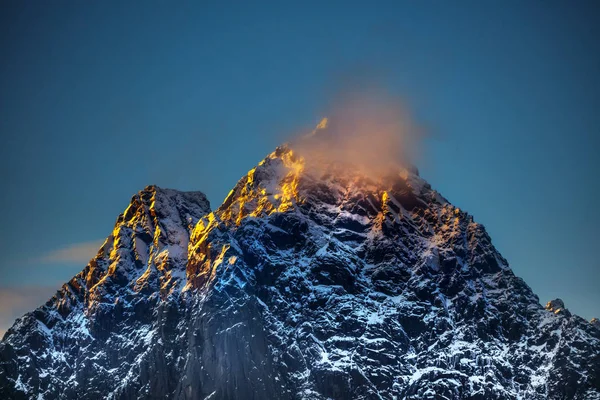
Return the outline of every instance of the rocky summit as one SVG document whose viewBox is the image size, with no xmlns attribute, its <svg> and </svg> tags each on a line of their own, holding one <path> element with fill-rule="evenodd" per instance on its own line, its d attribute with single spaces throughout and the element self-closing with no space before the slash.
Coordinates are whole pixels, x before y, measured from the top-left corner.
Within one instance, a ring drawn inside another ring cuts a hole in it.
<svg viewBox="0 0 600 400">
<path fill-rule="evenodd" d="M 559 298 L 543 307 L 528 285 L 513 273 L 482 226 L 431 188 L 413 168 L 401 168 L 374 176 L 344 163 L 315 167 L 293 149 L 283 145 L 240 180 L 220 207 L 213 211 L 201 192 L 182 192 L 150 186 L 134 196 L 96 256 L 47 303 L 17 320 L 0 343 L 0 399 L 315 399 L 600 399 L 600 329 L 597 319 L 591 323 L 569 312 Z"/>
</svg>

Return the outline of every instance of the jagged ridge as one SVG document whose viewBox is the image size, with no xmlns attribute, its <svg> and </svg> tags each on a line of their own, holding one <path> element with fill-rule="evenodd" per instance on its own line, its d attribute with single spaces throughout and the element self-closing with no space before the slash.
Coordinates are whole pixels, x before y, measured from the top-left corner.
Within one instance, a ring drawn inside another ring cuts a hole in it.
<svg viewBox="0 0 600 400">
<path fill-rule="evenodd" d="M 557 300 L 544 309 L 528 286 L 513 274 L 481 225 L 436 192 L 410 168 L 372 179 L 346 165 L 313 166 L 287 146 L 279 148 L 241 179 L 221 206 L 211 213 L 205 197 L 199 193 L 188 194 L 150 187 L 136 195 L 96 257 L 47 304 L 17 321 L 0 345 L 0 395 L 10 398 L 94 398 L 253 399 L 399 398 L 498 399 L 600 399 L 600 329 L 569 312 Z"/>
</svg>

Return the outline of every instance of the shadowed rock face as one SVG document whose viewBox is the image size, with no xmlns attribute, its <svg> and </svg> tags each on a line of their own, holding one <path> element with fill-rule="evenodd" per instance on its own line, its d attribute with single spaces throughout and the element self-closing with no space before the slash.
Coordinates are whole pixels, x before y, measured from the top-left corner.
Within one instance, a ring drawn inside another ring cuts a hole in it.
<svg viewBox="0 0 600 400">
<path fill-rule="evenodd" d="M 411 169 L 374 179 L 347 168 L 312 168 L 286 146 L 275 151 L 239 181 L 221 207 L 211 213 L 205 195 L 149 187 L 134 197 L 96 257 L 46 304 L 18 320 L 0 343 L 0 398 L 12 399 L 303 399 L 600 399 L 600 331 L 595 325 L 569 313 L 559 299 L 543 307 L 527 285 L 512 272 L 481 225 L 437 193 Z"/>
</svg>

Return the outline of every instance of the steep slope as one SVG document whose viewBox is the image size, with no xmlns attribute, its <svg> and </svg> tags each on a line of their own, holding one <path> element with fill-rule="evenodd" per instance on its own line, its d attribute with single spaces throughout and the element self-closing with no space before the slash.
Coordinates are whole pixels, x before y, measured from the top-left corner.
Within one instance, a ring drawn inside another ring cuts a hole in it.
<svg viewBox="0 0 600 400">
<path fill-rule="evenodd" d="M 96 257 L 47 304 L 17 321 L 0 344 L 0 395 L 9 398 L 53 398 L 292 399 L 600 399 L 600 328 L 568 312 L 559 299 L 543 307 L 528 286 L 511 272 L 505 259 L 495 250 L 484 228 L 465 212 L 453 206 L 408 167 L 373 177 L 347 164 L 334 163 L 313 165 L 285 146 L 278 149 L 241 179 L 218 209 L 210 213 L 204 195 L 148 188 L 135 197 Z"/>
<path fill-rule="evenodd" d="M 108 389 L 114 389 L 124 377 L 140 373 L 138 364 L 151 357 L 157 357 L 155 368 L 168 364 L 160 350 L 145 344 L 159 340 L 148 327 L 159 324 L 164 327 L 176 317 L 177 310 L 170 310 L 168 299 L 180 291 L 184 280 L 190 231 L 202 216 L 211 211 L 206 196 L 199 192 L 186 193 L 154 187 L 148 187 L 133 197 L 124 213 L 119 216 L 112 233 L 85 269 L 67 283 L 43 306 L 19 319 L 7 332 L 0 346 L 0 397 L 9 399 L 32 398 L 104 398 Z M 150 380 L 150 376 L 136 376 L 140 380 Z"/>
</svg>

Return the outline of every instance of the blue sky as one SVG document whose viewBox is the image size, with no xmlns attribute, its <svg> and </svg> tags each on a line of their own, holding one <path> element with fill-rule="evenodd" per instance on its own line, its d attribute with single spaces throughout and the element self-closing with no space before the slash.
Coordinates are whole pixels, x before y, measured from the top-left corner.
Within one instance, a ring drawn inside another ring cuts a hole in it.
<svg viewBox="0 0 600 400">
<path fill-rule="evenodd" d="M 290 2 L 169 2 L 163 1 L 41 2 L 2 1 L 0 13 L 0 160 L 3 219 L 0 230 L 0 332 L 15 317 L 43 302 L 59 285 L 81 270 L 135 192 L 149 184 L 186 190 L 203 190 L 215 208 L 240 177 L 275 147 L 295 133 L 317 124 L 329 105 L 334 91 L 349 81 L 374 80 L 406 101 L 416 121 L 429 132 L 419 166 L 422 175 L 442 194 L 486 226 L 497 248 L 544 302 L 560 296 L 571 310 L 588 319 L 600 315 L 600 274 L 597 199 L 600 194 L 598 145 L 600 141 L 600 9 L 594 2 L 541 1 L 467 2 L 305 2 L 290 6 Z"/>
</svg>

